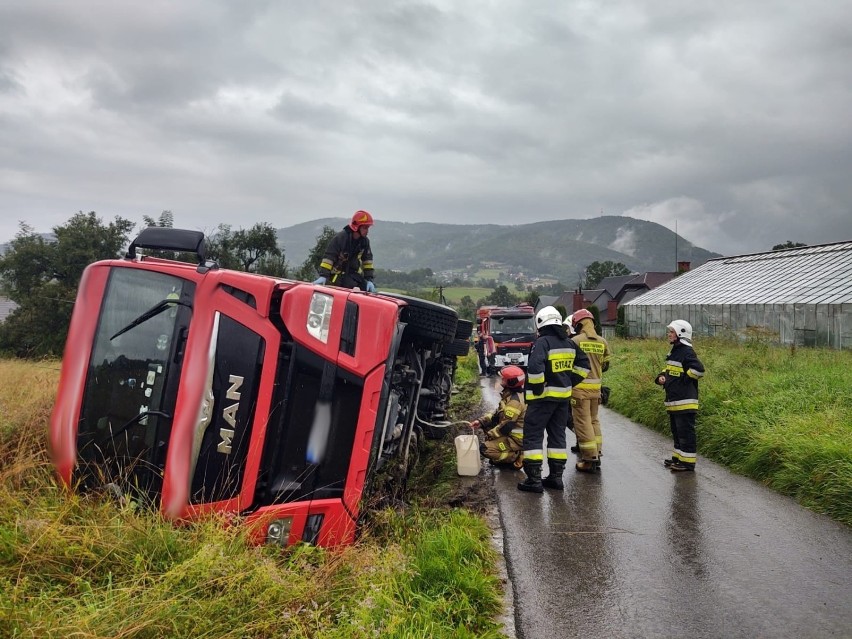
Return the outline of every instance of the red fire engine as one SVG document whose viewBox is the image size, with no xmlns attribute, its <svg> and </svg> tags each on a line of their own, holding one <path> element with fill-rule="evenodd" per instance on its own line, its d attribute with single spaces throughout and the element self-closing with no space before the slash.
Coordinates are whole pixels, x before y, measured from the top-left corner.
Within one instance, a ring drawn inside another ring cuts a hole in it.
<svg viewBox="0 0 852 639">
<path fill-rule="evenodd" d="M 480 336 L 488 344 L 493 342 L 493 366 L 498 369 L 508 365 L 516 365 L 526 368 L 528 361 L 529 353 L 536 336 L 535 324 L 534 320 L 535 314 L 533 307 L 527 304 L 523 304 L 510 307 L 484 306 L 477 309 L 477 318 Z"/>
<path fill-rule="evenodd" d="M 125 258 L 90 264 L 81 281 L 67 339 L 57 400 L 50 423 L 50 446 L 57 473 L 65 484 L 87 490 L 110 486 L 160 509 L 170 519 L 186 519 L 211 511 L 235 513 L 251 525 L 258 541 L 285 545 L 301 540 L 323 546 L 352 543 L 366 498 L 404 487 L 420 441 L 431 427 L 445 421 L 459 346 L 457 313 L 449 307 L 404 296 L 367 293 L 222 269 L 205 259 L 204 236 L 199 232 L 149 227 L 130 246 Z M 139 248 L 196 253 L 198 265 L 136 254 Z M 470 322 L 461 329 L 470 336 Z"/>
</svg>

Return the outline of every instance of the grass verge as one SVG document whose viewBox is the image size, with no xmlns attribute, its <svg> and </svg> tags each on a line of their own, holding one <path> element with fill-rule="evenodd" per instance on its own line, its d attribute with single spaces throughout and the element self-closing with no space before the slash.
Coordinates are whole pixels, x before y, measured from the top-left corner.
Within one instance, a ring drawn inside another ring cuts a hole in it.
<svg viewBox="0 0 852 639">
<path fill-rule="evenodd" d="M 700 384 L 701 409 L 697 422 L 698 452 L 703 455 L 795 499 L 805 507 L 852 526 L 852 352 L 774 346 L 755 339 L 744 343 L 721 339 L 697 339 L 694 346 L 707 371 Z M 604 382 L 613 389 L 609 407 L 626 416 L 668 436 L 670 432 L 661 388 L 654 384 L 654 377 L 661 370 L 669 345 L 663 340 L 612 340 L 615 356 Z"/>
</svg>

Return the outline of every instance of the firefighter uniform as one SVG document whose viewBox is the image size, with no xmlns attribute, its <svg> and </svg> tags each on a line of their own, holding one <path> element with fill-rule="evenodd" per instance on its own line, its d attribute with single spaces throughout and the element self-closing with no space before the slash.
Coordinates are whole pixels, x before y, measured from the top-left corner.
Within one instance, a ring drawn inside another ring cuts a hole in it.
<svg viewBox="0 0 852 639">
<path fill-rule="evenodd" d="M 608 369 L 611 353 L 609 346 L 606 340 L 596 332 L 593 318 L 583 318 L 576 325 L 577 333 L 572 339 L 589 358 L 590 373 L 586 378 L 574 387 L 571 400 L 575 433 L 581 461 L 590 462 L 594 468 L 599 466 L 602 443 L 602 435 L 598 413 L 601 400 L 602 373 Z M 577 470 L 590 470 L 589 464 L 581 464 Z"/>
<path fill-rule="evenodd" d="M 326 278 L 328 284 L 349 288 L 357 287 L 367 291 L 367 282 L 372 282 L 374 276 L 373 257 L 368 236 L 355 236 L 351 228 L 347 226 L 333 237 L 327 246 L 319 268 L 319 276 Z"/>
<path fill-rule="evenodd" d="M 567 335 L 560 318 L 555 325 L 538 326 L 539 335 L 533 345 L 529 356 L 525 394 L 527 405 L 523 442 L 524 454 L 523 466 L 528 480 L 518 485 L 519 489 L 532 492 L 542 492 L 542 486 L 562 488 L 562 474 L 567 458 L 565 430 L 569 412 L 573 385 L 585 379 L 589 373 L 588 358 Z M 550 475 L 541 481 L 541 467 L 544 457 L 543 442 L 545 430 L 547 434 L 547 456 Z"/>
<path fill-rule="evenodd" d="M 673 452 L 671 460 L 666 460 L 666 465 L 673 470 L 694 470 L 697 457 L 697 451 L 695 427 L 696 417 L 699 408 L 698 395 L 698 381 L 704 374 L 705 370 L 688 339 L 680 338 L 673 342 L 671 351 L 667 356 L 664 370 L 656 377 L 656 383 L 663 386 L 665 391 L 665 406 L 668 413 L 673 441 Z"/>
<path fill-rule="evenodd" d="M 479 418 L 480 427 L 486 432 L 486 441 L 482 444 L 481 453 L 495 464 L 513 464 L 516 468 L 520 468 L 523 457 L 523 440 L 524 418 L 526 407 L 523 396 L 520 392 L 507 388 L 503 388 L 497 409 L 492 413 Z"/>
</svg>

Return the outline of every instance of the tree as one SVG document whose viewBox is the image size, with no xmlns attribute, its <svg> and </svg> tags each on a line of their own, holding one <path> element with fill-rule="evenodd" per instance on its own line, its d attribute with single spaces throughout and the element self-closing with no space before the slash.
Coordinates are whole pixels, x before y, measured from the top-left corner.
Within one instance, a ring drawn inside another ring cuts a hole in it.
<svg viewBox="0 0 852 639">
<path fill-rule="evenodd" d="M 777 250 L 781 250 L 800 247 L 806 247 L 807 245 L 803 243 L 795 242 L 788 240 L 784 243 L 775 245 L 772 248 L 773 251 Z"/>
<path fill-rule="evenodd" d="M 461 318 L 473 321 L 475 320 L 477 306 L 469 295 L 464 295 L 461 299 L 457 310 Z"/>
<path fill-rule="evenodd" d="M 596 305 L 592 304 L 588 308 L 593 317 L 593 322 L 597 333 L 601 334 L 600 310 Z"/>
<path fill-rule="evenodd" d="M 278 275 L 282 270 L 286 274 L 287 268 L 283 254 L 277 244 L 277 235 L 273 227 L 268 223 L 257 223 L 248 230 L 232 231 L 230 225 L 220 224 L 217 231 L 208 239 L 208 255 L 217 261 L 221 267 L 244 271 Z M 276 272 L 268 273 L 267 268 Z"/>
<path fill-rule="evenodd" d="M 585 280 L 583 286 L 586 289 L 595 289 L 605 277 L 629 275 L 631 272 L 627 266 L 620 262 L 616 263 L 608 260 L 603 262 L 596 261 L 586 267 L 585 276 Z"/>
<path fill-rule="evenodd" d="M 91 262 L 118 257 L 122 248 L 128 244 L 128 235 L 134 226 L 133 222 L 117 216 L 112 223 L 105 225 L 94 211 L 84 215 L 82 211 L 73 216 L 65 225 L 54 227 L 55 241 L 47 241 L 26 225 L 21 226 L 7 253 L 0 258 L 0 275 L 3 292 L 19 306 L 0 325 L 0 349 L 19 357 L 57 357 L 62 354 L 77 290 L 84 270 Z"/>
<path fill-rule="evenodd" d="M 323 230 L 316 237 L 316 243 L 305 260 L 295 274 L 295 278 L 304 281 L 314 281 L 318 275 L 318 270 L 327 246 L 337 232 L 334 228 L 324 224 Z"/>
<path fill-rule="evenodd" d="M 534 308 L 537 306 L 540 300 L 540 296 L 538 292 L 533 289 L 529 289 L 526 296 L 526 301 Z"/>
<path fill-rule="evenodd" d="M 163 210 L 157 220 L 156 220 L 149 216 L 143 214 L 143 222 L 146 227 L 150 227 L 173 228 L 174 224 L 174 214 L 169 210 Z"/>
<path fill-rule="evenodd" d="M 490 304 L 498 306 L 512 306 L 518 303 L 518 298 L 511 293 L 505 285 L 498 285 L 486 299 L 487 304 Z"/>
</svg>

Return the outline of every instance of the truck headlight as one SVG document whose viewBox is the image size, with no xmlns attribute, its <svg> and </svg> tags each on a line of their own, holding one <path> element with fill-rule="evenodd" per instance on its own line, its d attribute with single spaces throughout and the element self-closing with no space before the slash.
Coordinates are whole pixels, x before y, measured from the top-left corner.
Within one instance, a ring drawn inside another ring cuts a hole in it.
<svg viewBox="0 0 852 639">
<path fill-rule="evenodd" d="M 306 325 L 308 333 L 322 342 L 327 343 L 333 304 L 333 296 L 315 291 L 312 296 L 307 318 Z"/>
<path fill-rule="evenodd" d="M 275 544 L 283 547 L 287 545 L 292 525 L 292 517 L 286 517 L 284 518 L 272 520 L 269 524 L 267 529 L 266 542 L 270 544 Z"/>
</svg>

